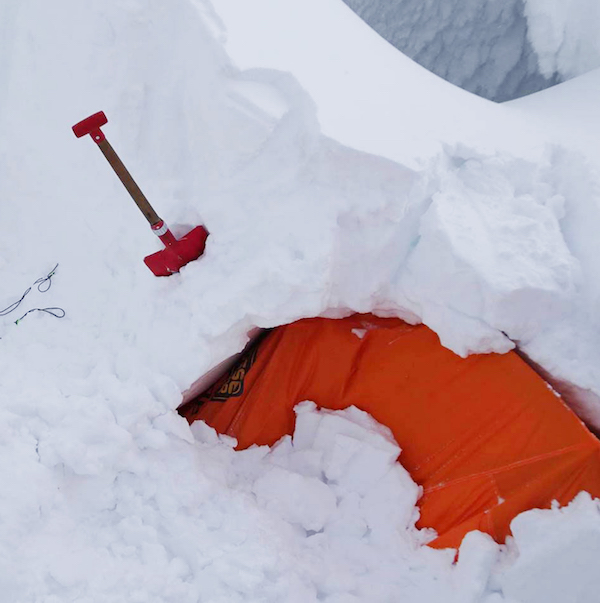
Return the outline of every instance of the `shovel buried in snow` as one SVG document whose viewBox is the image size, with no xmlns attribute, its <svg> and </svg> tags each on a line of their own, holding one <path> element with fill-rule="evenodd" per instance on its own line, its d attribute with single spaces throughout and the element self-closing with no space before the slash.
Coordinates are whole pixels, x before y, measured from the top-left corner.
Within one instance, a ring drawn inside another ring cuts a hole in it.
<svg viewBox="0 0 600 603">
<path fill-rule="evenodd" d="M 104 112 L 98 112 L 73 126 L 73 132 L 79 138 L 89 134 L 96 143 L 127 190 L 148 221 L 152 230 L 161 240 L 166 248 L 144 258 L 144 262 L 156 276 L 168 276 L 178 271 L 184 266 L 202 255 L 208 233 L 204 226 L 197 226 L 180 239 L 176 239 L 165 223 L 156 213 L 106 138 L 101 129 L 108 121 Z"/>
</svg>

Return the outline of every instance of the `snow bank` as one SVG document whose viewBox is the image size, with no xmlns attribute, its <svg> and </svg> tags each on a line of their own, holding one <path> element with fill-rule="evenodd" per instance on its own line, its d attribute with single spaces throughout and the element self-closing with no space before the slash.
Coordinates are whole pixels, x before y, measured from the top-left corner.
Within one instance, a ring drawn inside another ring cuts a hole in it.
<svg viewBox="0 0 600 603">
<path fill-rule="evenodd" d="M 343 0 L 379 34 L 402 52 L 429 70 L 461 88 L 497 102 L 518 98 L 557 83 L 553 69 L 542 75 L 538 66 L 538 60 L 529 40 L 526 20 L 523 11 L 523 0 L 497 2 L 433 0 L 402 0 L 391 3 L 378 0 Z"/>
</svg>

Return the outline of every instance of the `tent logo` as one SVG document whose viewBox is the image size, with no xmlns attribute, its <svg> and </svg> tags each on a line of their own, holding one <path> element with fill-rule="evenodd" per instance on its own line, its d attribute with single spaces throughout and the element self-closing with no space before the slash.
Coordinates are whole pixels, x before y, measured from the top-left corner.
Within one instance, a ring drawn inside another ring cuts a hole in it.
<svg viewBox="0 0 600 603">
<path fill-rule="evenodd" d="M 240 360 L 235 364 L 231 370 L 219 379 L 211 386 L 206 391 L 179 407 L 178 412 L 187 419 L 189 423 L 197 419 L 201 409 L 205 404 L 210 402 L 223 403 L 232 398 L 237 398 L 243 395 L 244 391 L 245 380 L 257 357 L 260 344 L 264 339 L 270 330 L 266 330 L 258 336 L 242 354 Z"/>
<path fill-rule="evenodd" d="M 206 397 L 203 396 L 203 401 L 225 402 L 230 398 L 241 396 L 244 392 L 244 385 L 246 377 L 256 359 L 258 351 L 258 345 L 252 347 L 249 351 L 229 373 L 224 381 L 217 382 L 213 389 L 208 391 Z"/>
</svg>

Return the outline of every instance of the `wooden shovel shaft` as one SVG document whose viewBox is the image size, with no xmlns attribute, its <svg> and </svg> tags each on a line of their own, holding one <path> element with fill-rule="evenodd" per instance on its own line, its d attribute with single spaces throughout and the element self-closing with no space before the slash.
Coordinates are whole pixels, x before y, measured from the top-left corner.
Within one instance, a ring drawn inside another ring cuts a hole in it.
<svg viewBox="0 0 600 603">
<path fill-rule="evenodd" d="M 105 139 L 97 143 L 100 149 L 119 178 L 131 196 L 138 207 L 147 219 L 151 226 L 161 221 L 161 219 L 152 207 L 141 190 L 136 183 L 133 178 L 108 141 Z"/>
</svg>

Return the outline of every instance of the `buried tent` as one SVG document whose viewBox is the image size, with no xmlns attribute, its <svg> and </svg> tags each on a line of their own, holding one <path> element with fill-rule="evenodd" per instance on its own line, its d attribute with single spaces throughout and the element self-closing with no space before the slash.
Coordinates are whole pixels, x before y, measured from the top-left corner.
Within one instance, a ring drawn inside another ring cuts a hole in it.
<svg viewBox="0 0 600 603">
<path fill-rule="evenodd" d="M 239 448 L 273 443 L 294 430 L 294 406 L 307 399 L 326 409 L 338 410 L 353 405 L 371 414 L 377 421 L 389 427 L 402 450 L 400 461 L 423 490 L 418 527 L 433 527 L 439 533 L 432 546 L 457 548 L 466 532 L 477 528 L 502 542 L 508 533 L 511 519 L 526 509 L 549 507 L 553 499 L 565 505 L 581 490 L 600 497 L 600 443 L 551 389 L 516 353 L 476 355 L 463 359 L 441 346 L 435 333 L 423 325 L 411 326 L 398 319 L 383 319 L 368 315 L 355 315 L 342 320 L 306 319 L 276 329 L 255 341 L 238 360 L 234 367 L 210 388 L 178 409 L 189 422 L 201 419 L 221 433 L 236 437 Z"/>
</svg>

